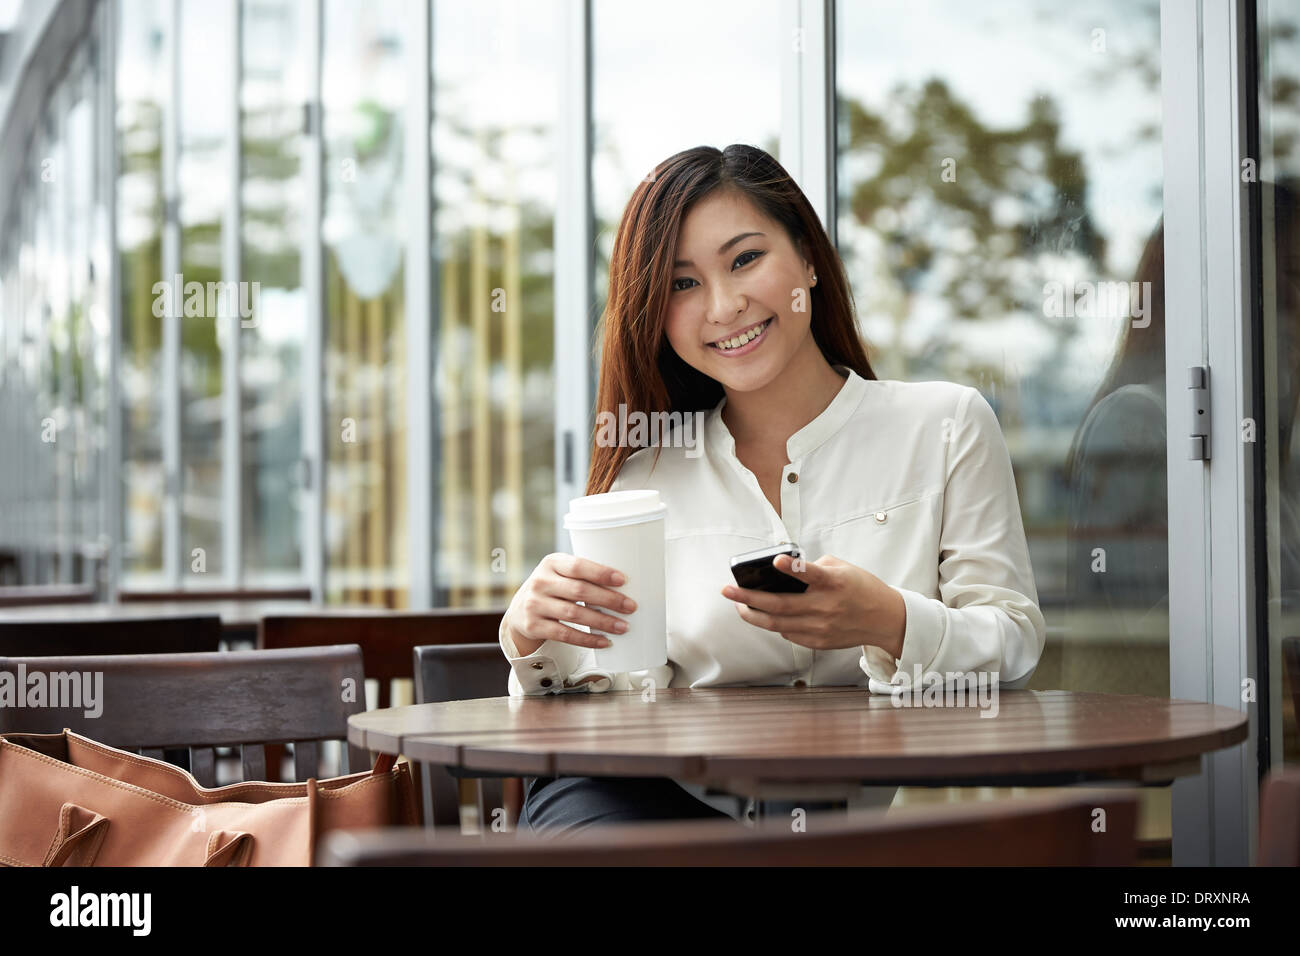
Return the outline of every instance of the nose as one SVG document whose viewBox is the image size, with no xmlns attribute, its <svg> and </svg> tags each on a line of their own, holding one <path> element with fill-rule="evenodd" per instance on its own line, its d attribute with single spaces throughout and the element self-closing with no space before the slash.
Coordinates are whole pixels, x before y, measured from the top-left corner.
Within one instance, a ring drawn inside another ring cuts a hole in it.
<svg viewBox="0 0 1300 956">
<path fill-rule="evenodd" d="M 706 311 L 706 320 L 713 325 L 723 327 L 733 324 L 739 316 L 743 314 L 747 306 L 745 297 L 726 282 L 715 283 L 709 296 Z"/>
</svg>

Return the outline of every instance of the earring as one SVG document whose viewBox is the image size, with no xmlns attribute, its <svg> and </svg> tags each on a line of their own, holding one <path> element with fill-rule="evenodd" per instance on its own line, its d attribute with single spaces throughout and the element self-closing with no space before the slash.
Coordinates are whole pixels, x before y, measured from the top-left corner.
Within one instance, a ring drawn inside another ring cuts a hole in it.
<svg viewBox="0 0 1300 956">
<path fill-rule="evenodd" d="M 817 278 L 815 274 L 812 277 L 812 284 L 816 284 L 817 280 Z"/>
</svg>

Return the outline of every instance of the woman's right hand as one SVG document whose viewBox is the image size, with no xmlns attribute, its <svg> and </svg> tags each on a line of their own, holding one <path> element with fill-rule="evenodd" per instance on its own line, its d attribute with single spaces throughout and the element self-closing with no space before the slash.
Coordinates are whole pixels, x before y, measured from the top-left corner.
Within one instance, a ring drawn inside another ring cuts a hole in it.
<svg viewBox="0 0 1300 956">
<path fill-rule="evenodd" d="M 624 621 L 594 609 L 598 607 L 628 614 L 636 609 L 635 601 L 612 589 L 625 583 L 625 576 L 615 569 L 569 554 L 556 552 L 544 557 L 514 596 L 505 614 L 503 627 L 521 655 L 531 654 L 547 639 L 584 647 L 608 647 L 611 642 L 600 633 L 586 633 L 561 622 L 567 621 L 592 627 L 593 631 L 621 633 L 628 627 Z"/>
</svg>

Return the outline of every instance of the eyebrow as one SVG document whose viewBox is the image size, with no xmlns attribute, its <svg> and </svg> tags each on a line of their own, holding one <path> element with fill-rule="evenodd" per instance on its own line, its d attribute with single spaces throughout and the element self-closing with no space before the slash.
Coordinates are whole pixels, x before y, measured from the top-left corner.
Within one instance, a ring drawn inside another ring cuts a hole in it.
<svg viewBox="0 0 1300 956">
<path fill-rule="evenodd" d="M 721 245 L 717 251 L 717 255 L 721 255 L 734 245 L 744 239 L 753 236 L 764 236 L 764 233 L 751 231 L 739 234 Z M 674 260 L 674 268 L 688 267 L 693 266 L 693 260 L 679 260 Z"/>
</svg>

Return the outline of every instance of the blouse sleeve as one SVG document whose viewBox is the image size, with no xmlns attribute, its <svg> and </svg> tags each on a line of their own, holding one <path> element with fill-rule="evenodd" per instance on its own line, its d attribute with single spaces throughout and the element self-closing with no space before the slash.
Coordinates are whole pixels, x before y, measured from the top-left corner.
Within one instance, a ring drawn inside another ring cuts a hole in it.
<svg viewBox="0 0 1300 956">
<path fill-rule="evenodd" d="M 938 599 L 904 588 L 895 587 L 906 605 L 906 624 L 901 656 L 897 661 L 880 647 L 866 646 L 860 664 L 874 693 L 890 693 L 895 686 L 915 682 L 916 675 L 993 672 L 1002 686 L 1023 686 L 1033 674 L 1045 643 L 1046 627 L 1038 602 L 1009 452 L 993 409 L 979 391 L 967 386 L 967 394 L 958 407 L 948 457 L 938 558 Z"/>
</svg>

